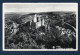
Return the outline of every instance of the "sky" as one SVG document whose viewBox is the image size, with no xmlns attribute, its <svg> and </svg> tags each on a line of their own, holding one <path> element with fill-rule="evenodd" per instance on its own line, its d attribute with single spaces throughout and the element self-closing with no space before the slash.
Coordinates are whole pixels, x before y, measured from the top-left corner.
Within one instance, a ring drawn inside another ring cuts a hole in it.
<svg viewBox="0 0 80 55">
<path fill-rule="evenodd" d="M 77 11 L 78 9 L 78 4 L 76 3 L 3 3 L 3 12 L 45 12 L 58 11 Z"/>
</svg>

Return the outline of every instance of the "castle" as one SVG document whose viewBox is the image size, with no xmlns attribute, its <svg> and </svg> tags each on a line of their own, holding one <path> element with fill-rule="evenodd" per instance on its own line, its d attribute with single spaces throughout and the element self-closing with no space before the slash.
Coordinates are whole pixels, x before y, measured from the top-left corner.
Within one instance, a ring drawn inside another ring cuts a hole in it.
<svg viewBox="0 0 80 55">
<path fill-rule="evenodd" d="M 35 23 L 35 27 L 38 28 L 41 26 L 44 26 L 44 17 L 43 19 L 40 15 L 36 15 L 35 13 L 33 20 L 30 21 L 30 26 L 32 22 L 32 24 Z"/>
<path fill-rule="evenodd" d="M 37 14 L 33 15 L 25 16 L 22 20 L 22 24 L 18 24 L 13 22 L 12 27 L 13 25 L 13 30 L 12 28 L 13 32 L 15 32 L 20 29 L 18 26 L 22 26 L 27 28 L 36 29 L 43 26 L 46 27 L 44 29 L 48 30 L 49 28 L 49 26 L 46 22 L 45 24 L 45 19 L 42 15 Z"/>
</svg>

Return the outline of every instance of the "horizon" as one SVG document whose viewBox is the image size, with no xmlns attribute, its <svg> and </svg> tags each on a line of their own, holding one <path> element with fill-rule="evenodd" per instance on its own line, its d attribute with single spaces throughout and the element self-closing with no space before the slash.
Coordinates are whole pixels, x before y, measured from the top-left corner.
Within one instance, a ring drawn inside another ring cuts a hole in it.
<svg viewBox="0 0 80 55">
<path fill-rule="evenodd" d="M 74 11 L 51 11 L 49 12 L 5 12 L 5 14 L 12 14 L 10 13 L 14 14 L 12 13 L 20 14 L 18 13 L 26 14 L 37 13 L 72 13 L 76 14 L 76 12 Z"/>
</svg>

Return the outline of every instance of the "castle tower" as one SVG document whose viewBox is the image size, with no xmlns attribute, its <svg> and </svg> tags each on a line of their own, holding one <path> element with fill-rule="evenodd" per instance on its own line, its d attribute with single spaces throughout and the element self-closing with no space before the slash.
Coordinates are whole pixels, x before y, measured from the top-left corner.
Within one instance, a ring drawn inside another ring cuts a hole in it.
<svg viewBox="0 0 80 55">
<path fill-rule="evenodd" d="M 40 15 L 36 15 L 35 13 L 33 21 L 35 24 L 36 28 L 41 27 L 39 26 L 44 26 L 44 19 L 43 17 L 42 19 Z"/>
<path fill-rule="evenodd" d="M 34 22 L 37 22 L 37 15 L 35 13 L 34 18 Z"/>
</svg>

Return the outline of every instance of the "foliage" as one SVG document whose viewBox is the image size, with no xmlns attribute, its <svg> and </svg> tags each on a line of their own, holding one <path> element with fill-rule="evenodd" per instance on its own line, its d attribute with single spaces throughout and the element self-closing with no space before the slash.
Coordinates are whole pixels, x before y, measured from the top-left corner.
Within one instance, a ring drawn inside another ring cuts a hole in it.
<svg viewBox="0 0 80 55">
<path fill-rule="evenodd" d="M 8 49 L 53 49 L 53 45 L 56 50 L 57 46 L 60 46 L 62 48 L 74 48 L 75 50 L 76 46 L 76 39 L 75 34 L 71 34 L 69 37 L 68 34 L 61 35 L 61 31 L 59 30 L 54 26 L 56 26 L 55 23 L 58 21 L 56 20 L 61 21 L 59 19 L 61 18 L 59 14 L 58 16 L 57 14 L 54 16 L 58 19 L 55 19 L 56 22 L 54 22 L 54 18 L 53 16 L 52 18 L 53 14 L 52 14 L 48 16 L 50 17 L 47 19 L 46 19 L 48 23 L 49 21 L 48 25 L 50 26 L 50 29 L 49 30 L 45 30 L 45 27 L 43 26 L 39 27 L 41 28 L 36 29 L 32 28 L 31 30 L 31 28 L 26 26 L 25 24 L 21 24 L 19 17 L 15 16 L 10 17 L 11 22 L 13 22 L 13 21 L 19 24 L 20 24 L 19 30 L 16 34 L 12 35 L 11 30 L 12 29 L 5 28 L 5 48 Z M 64 16 L 66 22 L 72 24 L 74 21 L 75 23 L 75 21 L 74 17 L 67 15 L 69 16 Z M 59 25 L 61 25 L 60 22 Z M 71 20 L 74 19 L 73 21 Z M 70 17 L 71 19 L 69 19 Z M 9 23 L 8 25 L 10 25 Z M 67 19 L 68 17 L 68 20 Z M 70 20 L 70 23 L 69 21 Z"/>
</svg>

